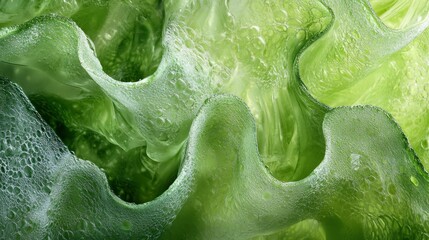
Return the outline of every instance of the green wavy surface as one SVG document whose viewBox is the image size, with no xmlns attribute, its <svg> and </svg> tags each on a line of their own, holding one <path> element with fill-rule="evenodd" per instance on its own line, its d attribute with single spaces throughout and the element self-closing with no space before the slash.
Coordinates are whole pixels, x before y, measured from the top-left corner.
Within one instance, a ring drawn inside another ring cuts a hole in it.
<svg viewBox="0 0 429 240">
<path fill-rule="evenodd" d="M 311 1 L 148 1 L 76 1 L 65 4 L 55 1 L 13 1 L 0 3 L 0 88 L 0 191 L 0 234 L 1 238 L 52 239 L 160 239 L 425 239 L 429 237 L 428 214 L 428 176 L 423 167 L 428 161 L 426 55 L 426 4 L 422 1 L 373 1 L 373 10 L 369 2 L 362 0 L 350 2 L 337 0 Z M 369 103 L 382 108 L 368 106 L 337 107 Z"/>
</svg>

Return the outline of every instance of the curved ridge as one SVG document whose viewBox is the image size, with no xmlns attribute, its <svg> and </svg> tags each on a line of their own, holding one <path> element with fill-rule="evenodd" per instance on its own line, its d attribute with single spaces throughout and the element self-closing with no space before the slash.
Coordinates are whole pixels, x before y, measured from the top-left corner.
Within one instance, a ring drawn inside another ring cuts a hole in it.
<svg viewBox="0 0 429 240">
<path fill-rule="evenodd" d="M 428 237 L 429 226 L 426 222 L 428 203 L 425 196 L 428 188 L 428 176 L 401 130 L 391 117 L 381 109 L 370 107 L 345 107 L 331 109 L 321 104 L 307 92 L 305 85 L 300 81 L 299 68 L 299 56 L 312 44 L 314 39 L 297 48 L 292 70 L 295 74 L 288 83 L 289 100 L 300 107 L 295 113 L 303 126 L 311 126 L 317 133 L 305 137 L 318 136 L 317 131 L 322 130 L 326 141 L 325 157 L 320 165 L 299 169 L 301 178 L 291 182 L 281 182 L 274 178 L 265 167 L 258 151 L 255 120 L 248 106 L 239 98 L 222 95 L 209 98 L 196 113 L 199 106 L 194 107 L 196 117 L 191 125 L 186 150 L 174 157 L 183 160 L 178 177 L 168 190 L 155 200 L 142 205 L 128 204 L 113 196 L 109 190 L 105 176 L 97 167 L 66 154 L 67 164 L 57 166 L 54 161 L 64 158 L 65 149 L 52 148 L 62 154 L 44 155 L 44 151 L 40 152 L 53 174 L 45 175 L 38 167 L 29 174 L 25 167 L 34 163 L 27 163 L 16 171 L 21 173 L 18 181 L 9 170 L 21 151 L 11 143 L 0 148 L 1 179 L 14 178 L 11 185 L 19 183 L 24 188 L 13 188 L 3 196 L 7 201 L 0 206 L 1 211 L 6 213 L 12 204 L 22 208 L 16 198 L 30 201 L 23 195 L 15 195 L 15 191 L 28 192 L 41 196 L 45 200 L 30 208 L 23 208 L 23 212 L 1 215 L 5 227 L 0 233 L 7 236 L 11 229 L 22 227 L 22 232 L 15 233 L 38 238 L 47 236 L 69 238 L 90 236 L 96 238 L 128 236 L 126 237 L 197 239 L 245 239 L 274 232 L 306 219 L 315 219 L 322 224 L 328 238 L 366 239 L 375 238 L 385 239 L 398 237 L 414 239 Z M 113 109 L 120 108 L 136 110 L 132 103 L 123 107 L 120 103 L 125 99 L 130 100 L 126 91 L 115 91 L 119 86 L 132 88 L 142 84 L 150 86 L 150 81 L 132 84 L 108 81 L 99 64 L 91 51 L 82 51 L 81 47 L 90 49 L 84 34 L 72 24 L 64 22 L 67 29 L 74 29 L 72 36 L 78 43 L 79 60 L 87 74 L 99 84 L 104 86 L 101 92 L 114 97 Z M 0 103 L 7 113 L 0 115 L 7 123 L 32 119 L 36 113 L 26 98 L 15 85 L 2 81 L 3 98 Z M 28 121 L 31 129 L 43 126 L 42 138 L 49 142 L 56 138 L 40 117 Z M 16 136 L 41 135 L 35 131 L 22 131 L 11 124 L 5 124 L 2 128 Z M 53 187 L 48 190 L 25 185 L 31 177 L 41 177 L 41 183 Z M 26 217 L 30 228 L 16 224 L 17 215 Z M 31 149 L 46 149 L 46 146 L 30 146 Z M 43 218 L 39 226 L 33 219 Z M 30 144 L 37 145 L 38 141 L 29 141 Z M 319 164 L 317 159 L 309 164 Z M 314 37 L 321 37 L 327 30 Z"/>
<path fill-rule="evenodd" d="M 426 166 L 429 152 L 424 147 L 427 141 L 426 120 L 429 112 L 424 102 L 428 95 L 426 84 L 426 78 L 427 58 L 421 49 L 426 47 L 429 21 L 426 20 L 412 27 L 399 30 L 394 30 L 381 25 L 381 21 L 371 9 L 368 1 L 354 1 L 352 5 L 363 4 L 369 13 L 346 16 L 343 15 L 341 25 L 338 21 L 331 31 L 327 32 L 304 53 L 299 63 L 305 67 L 301 69 L 302 79 L 307 86 L 310 93 L 320 101 L 332 107 L 366 104 L 379 106 L 394 115 L 404 130 L 425 165 Z M 374 21 L 365 20 L 367 15 L 371 16 Z M 347 13 L 347 9 L 341 8 L 337 11 Z"/>
</svg>

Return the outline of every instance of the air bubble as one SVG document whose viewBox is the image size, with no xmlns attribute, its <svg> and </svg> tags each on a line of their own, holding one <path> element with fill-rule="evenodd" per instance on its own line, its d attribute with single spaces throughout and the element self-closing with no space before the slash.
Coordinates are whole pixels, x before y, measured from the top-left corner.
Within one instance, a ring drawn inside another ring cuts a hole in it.
<svg viewBox="0 0 429 240">
<path fill-rule="evenodd" d="M 417 187 L 418 185 L 419 187 L 419 181 L 417 180 L 418 179 L 413 176 L 412 177 L 411 175 L 410 180 L 413 184 L 414 185 Z"/>
<path fill-rule="evenodd" d="M 11 211 L 7 213 L 7 216 L 9 219 L 13 219 L 16 215 L 17 214 L 13 211 Z"/>
<path fill-rule="evenodd" d="M 36 136 L 40 138 L 41 136 L 42 138 L 42 131 L 41 130 L 37 130 L 36 132 Z"/>
<path fill-rule="evenodd" d="M 4 154 L 5 154 L 6 157 L 10 157 L 13 156 L 13 149 L 9 147 L 9 148 L 6 149 Z"/>
<path fill-rule="evenodd" d="M 24 172 L 25 176 L 31 178 L 33 174 L 33 169 L 31 167 L 27 166 L 24 167 Z"/>
</svg>

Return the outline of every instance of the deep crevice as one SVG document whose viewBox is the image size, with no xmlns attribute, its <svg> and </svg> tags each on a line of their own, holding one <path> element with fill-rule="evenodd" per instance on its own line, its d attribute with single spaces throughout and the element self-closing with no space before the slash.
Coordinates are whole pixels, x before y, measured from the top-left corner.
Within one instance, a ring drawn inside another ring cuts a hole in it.
<svg viewBox="0 0 429 240">
<path fill-rule="evenodd" d="M 163 52 L 162 41 L 163 28 L 165 17 L 164 7 L 161 1 L 155 1 L 151 4 L 144 1 L 136 3 L 135 2 L 112 2 L 106 5 L 98 5 L 82 6 L 80 10 L 71 17 L 93 42 L 97 56 L 103 68 L 103 71 L 114 79 L 125 82 L 133 82 L 138 81 L 151 75 L 156 71 L 161 61 Z"/>
<path fill-rule="evenodd" d="M 85 160 L 89 160 L 98 166 L 106 175 L 110 187 L 113 192 L 124 201 L 138 204 L 150 201 L 154 199 L 160 195 L 173 183 L 177 176 L 178 163 L 175 159 L 162 163 L 156 162 L 150 159 L 146 154 L 146 149 L 144 146 L 125 151 L 119 147 L 111 143 L 103 136 L 93 131 L 84 129 L 70 127 L 63 124 L 61 120 L 57 118 L 54 111 L 44 103 L 44 99 L 39 99 L 32 95 L 31 100 L 34 105 L 43 118 L 53 129 L 66 146 L 79 158 Z"/>
</svg>

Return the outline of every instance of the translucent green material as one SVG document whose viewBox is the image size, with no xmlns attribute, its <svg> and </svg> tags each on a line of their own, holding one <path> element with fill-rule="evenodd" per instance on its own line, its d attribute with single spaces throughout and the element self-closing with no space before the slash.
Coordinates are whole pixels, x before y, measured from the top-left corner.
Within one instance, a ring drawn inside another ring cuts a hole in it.
<svg viewBox="0 0 429 240">
<path fill-rule="evenodd" d="M 429 239 L 428 176 L 413 149 L 417 152 L 424 164 L 429 166 L 429 122 L 427 72 L 427 3 L 423 1 L 373 1 L 374 11 L 368 1 L 312 0 L 270 1 L 236 0 L 229 1 L 187 0 L 161 1 L 145 0 L 111 1 L 0 1 L 0 198 L 0 238 L 42 239 L 46 238 L 149 239 Z M 342 107 L 357 104 L 371 104 L 382 108 L 367 106 Z"/>
<path fill-rule="evenodd" d="M 102 172 L 89 162 L 77 159 L 62 145 L 15 85 L 2 81 L 2 132 L 5 136 L 0 155 L 2 162 L 2 216 L 3 236 L 15 237 L 24 236 L 29 238 L 60 237 L 70 238 L 85 237 L 101 238 L 110 237 L 136 237 L 148 239 L 158 238 L 215 239 L 223 238 L 244 239 L 278 230 L 308 218 L 317 220 L 321 223 L 328 238 L 350 239 L 393 238 L 398 235 L 404 238 L 416 239 L 427 237 L 427 200 L 428 176 L 398 127 L 391 117 L 379 109 L 368 107 L 338 108 L 331 111 L 326 115 L 323 126 L 327 146 L 324 160 L 309 176 L 300 181 L 284 183 L 274 179 L 263 165 L 259 157 L 256 145 L 255 126 L 252 116 L 242 101 L 230 96 L 214 97 L 205 103 L 193 123 L 179 176 L 166 192 L 155 200 L 142 205 L 128 204 L 111 195 Z"/>
<path fill-rule="evenodd" d="M 2 110 L 0 114 L 0 132 L 2 141 L 0 147 L 1 192 L 0 217 L 1 227 L 0 238 L 11 239 L 23 238 L 28 239 L 61 239 L 94 238 L 98 239 L 113 238 L 130 238 L 157 239 L 170 224 L 188 196 L 191 189 L 191 171 L 190 164 L 184 164 L 179 176 L 166 192 L 155 200 L 142 205 L 138 205 L 126 203 L 114 196 L 109 189 L 105 176 L 102 171 L 90 162 L 78 159 L 70 153 L 46 123 L 45 124 L 18 86 L 2 79 L 0 83 L 0 105 Z"/>
<path fill-rule="evenodd" d="M 429 149 L 428 145 L 429 137 L 429 106 L 427 102 L 429 98 L 428 63 L 429 57 L 426 53 L 429 46 L 429 31 L 425 30 L 429 22 L 421 20 L 429 18 L 429 1 L 407 1 L 415 5 L 406 13 L 412 14 L 404 19 L 407 21 L 411 18 L 418 18 L 423 22 L 398 30 L 393 30 L 387 27 L 373 14 L 369 4 L 364 1 L 354 1 L 348 4 L 350 9 L 364 9 L 351 14 L 347 8 L 336 8 L 332 10 L 341 21 L 335 21 L 325 35 L 308 48 L 302 57 L 300 71 L 303 80 L 312 95 L 317 99 L 330 106 L 343 106 L 365 104 L 375 105 L 383 108 L 393 115 L 403 129 L 425 166 L 429 167 Z M 401 18 L 402 9 L 397 9 L 398 18 Z"/>
</svg>

